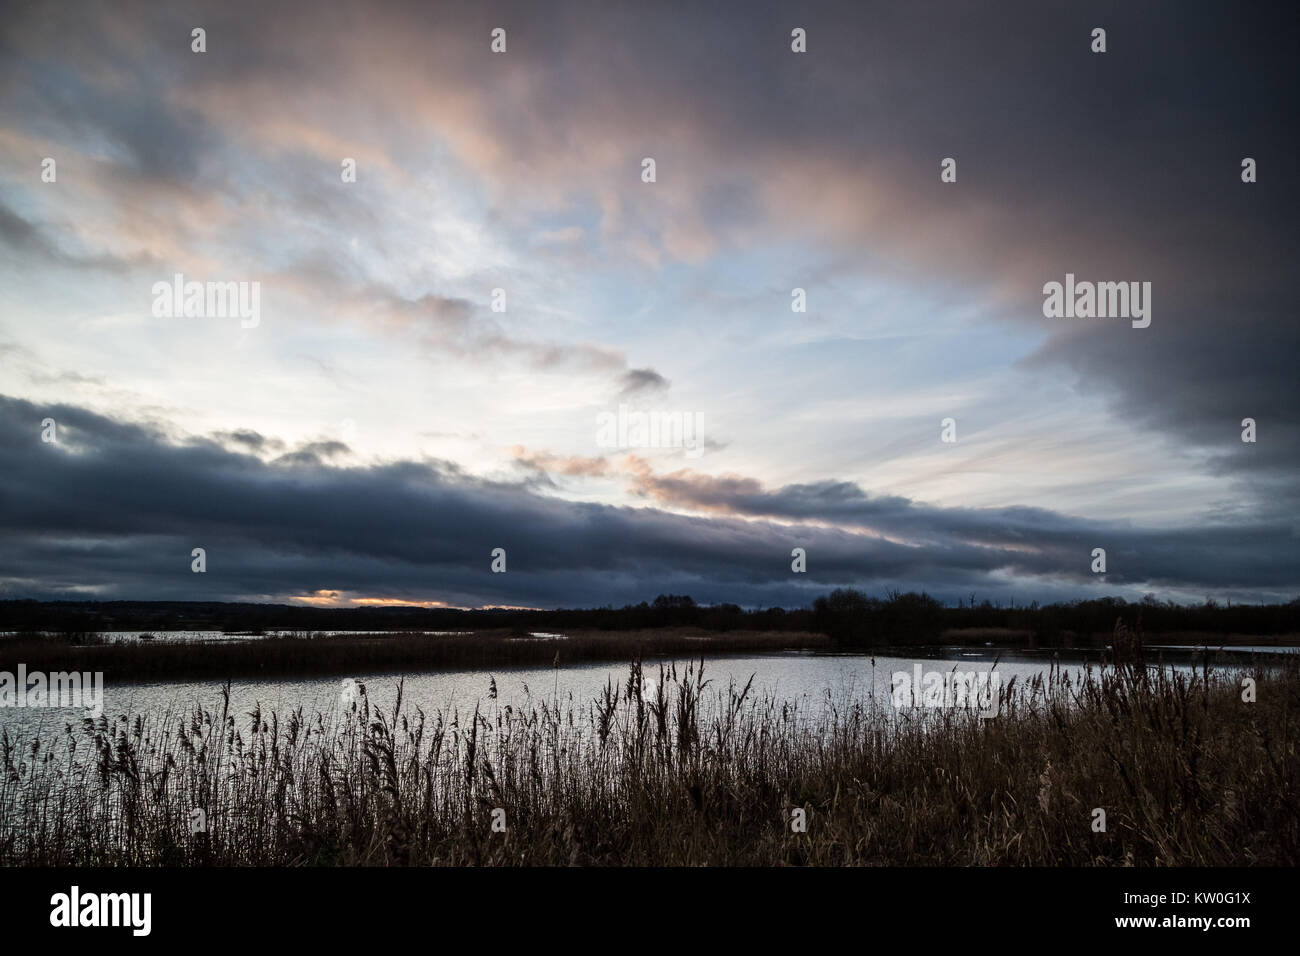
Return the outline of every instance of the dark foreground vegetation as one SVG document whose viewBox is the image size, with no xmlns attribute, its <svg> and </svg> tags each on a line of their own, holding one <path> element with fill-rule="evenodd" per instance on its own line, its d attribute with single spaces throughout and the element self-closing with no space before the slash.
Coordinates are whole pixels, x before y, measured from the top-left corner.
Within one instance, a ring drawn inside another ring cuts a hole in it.
<svg viewBox="0 0 1300 956">
<path fill-rule="evenodd" d="M 496 609 L 467 610 L 407 607 L 319 608 L 272 605 L 189 602 L 66 602 L 0 601 L 0 630 L 73 634 L 117 630 L 217 630 L 246 633 L 280 630 L 414 631 L 497 630 L 566 632 L 573 630 L 628 631 L 692 627 L 711 632 L 820 632 L 845 645 L 896 645 L 932 643 L 952 632 L 1001 630 L 1042 646 L 1105 643 L 1118 616 L 1130 621 L 1139 615 L 1147 634 L 1193 633 L 1256 636 L 1300 634 L 1300 598 L 1284 605 L 1221 605 L 1211 600 L 1199 605 L 1179 605 L 1149 596 L 1137 604 L 1114 597 L 1048 605 L 1030 604 L 996 605 L 973 594 L 952 608 L 924 594 L 894 593 L 877 598 L 852 589 L 841 589 L 816 600 L 810 609 L 743 609 L 733 604 L 700 604 L 686 595 L 659 595 L 654 601 L 618 608 L 538 610 Z"/>
<path fill-rule="evenodd" d="M 69 725 L 61 739 L 37 743 L 0 736 L 0 863 L 7 865 L 418 865 L 810 865 L 1294 865 L 1300 862 L 1300 807 L 1297 790 L 1300 674 L 1290 662 L 1285 672 L 1257 673 L 1257 701 L 1244 702 L 1240 672 L 1163 673 L 1130 664 L 1108 667 L 1076 686 L 1058 672 L 1031 684 L 1002 687 L 1000 715 L 986 720 L 968 711 L 895 712 L 887 700 L 828 701 L 817 711 L 707 681 L 703 664 L 654 676 L 652 691 L 634 663 L 627 681 L 588 703 L 539 698 L 520 708 L 427 713 L 410 702 L 379 714 L 362 698 L 337 714 L 231 712 L 218 694 L 215 708 L 144 717 L 121 715 Z M 807 831 L 792 830 L 795 809 L 803 811 Z"/>
</svg>

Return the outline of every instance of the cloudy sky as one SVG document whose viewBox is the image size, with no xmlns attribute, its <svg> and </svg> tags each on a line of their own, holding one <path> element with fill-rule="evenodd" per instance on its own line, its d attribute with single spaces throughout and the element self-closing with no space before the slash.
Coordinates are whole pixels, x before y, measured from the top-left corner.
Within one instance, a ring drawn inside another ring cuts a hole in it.
<svg viewBox="0 0 1300 956">
<path fill-rule="evenodd" d="M 836 585 L 1021 601 L 1100 596 L 1286 601 L 1300 594 L 1297 254 L 1297 22 L 1293 8 L 1212 3 L 450 3 L 16 3 L 0 30 L 0 596 L 533 606 L 619 605 L 670 592 L 747 605 L 801 605 Z M 1150 282 L 1150 320 L 1045 317 L 1043 285 L 1069 273 L 1081 281 Z M 183 281 L 258 284 L 258 314 L 159 315 L 157 286 Z M 599 425 L 623 412 L 676 414 L 699 428 L 694 448 L 609 440 Z M 1106 574 L 1093 574 L 1093 548 L 1106 549 Z M 506 573 L 491 571 L 493 548 L 506 549 Z M 807 571 L 792 571 L 792 548 L 806 549 Z M 1255 159 L 1257 182 L 1242 182 L 1242 159 Z M 806 53 L 791 50 L 793 29 L 806 30 Z"/>
</svg>

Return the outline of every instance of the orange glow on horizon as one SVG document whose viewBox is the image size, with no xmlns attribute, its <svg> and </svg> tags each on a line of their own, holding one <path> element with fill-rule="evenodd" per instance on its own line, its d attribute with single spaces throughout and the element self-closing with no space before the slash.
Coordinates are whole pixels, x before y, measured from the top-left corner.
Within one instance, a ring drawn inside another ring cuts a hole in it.
<svg viewBox="0 0 1300 956">
<path fill-rule="evenodd" d="M 345 597 L 343 592 L 325 589 L 321 589 L 309 594 L 289 596 L 290 601 L 316 607 L 415 607 L 466 610 L 541 610 L 535 607 L 507 605 L 486 605 L 479 608 L 451 605 L 445 601 L 432 599 L 424 600 L 378 597 Z"/>
<path fill-rule="evenodd" d="M 391 598 L 367 597 L 349 598 L 350 603 L 355 606 L 386 606 L 451 608 L 445 601 L 433 600 L 411 600 Z"/>
</svg>

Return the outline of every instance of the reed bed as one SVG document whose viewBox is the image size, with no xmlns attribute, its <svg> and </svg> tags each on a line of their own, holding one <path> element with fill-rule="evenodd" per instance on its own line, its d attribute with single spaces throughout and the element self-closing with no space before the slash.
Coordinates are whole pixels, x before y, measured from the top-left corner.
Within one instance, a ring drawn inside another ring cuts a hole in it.
<svg viewBox="0 0 1300 956">
<path fill-rule="evenodd" d="M 0 736 L 0 863 L 12 866 L 51 865 L 1272 865 L 1300 863 L 1295 720 L 1300 704 L 1295 661 L 1256 671 L 1172 672 L 1131 662 L 1089 669 L 1083 681 L 1055 669 L 1033 681 L 1001 687 L 999 716 L 982 720 L 973 710 L 895 711 L 886 699 L 784 701 L 735 684 L 714 685 L 702 663 L 657 670 L 632 662 L 626 681 L 608 684 L 598 700 L 531 698 L 519 707 L 498 704 L 493 683 L 478 710 L 430 710 L 401 698 L 385 713 L 373 709 L 363 686 L 333 713 L 230 713 L 228 690 L 214 707 L 163 715 L 120 715 L 68 726 L 58 739 L 37 742 Z M 1257 701 L 1243 702 L 1241 679 L 1257 681 Z M 1095 830 L 1095 807 L 1106 812 L 1105 832 Z M 807 830 L 792 828 L 793 810 L 802 810 Z M 202 832 L 192 832 L 196 808 L 205 817 Z"/>
<path fill-rule="evenodd" d="M 706 632 L 697 628 L 665 628 L 640 631 L 571 631 L 561 640 L 532 639 L 526 631 L 495 630 L 461 634 L 434 634 L 422 632 L 390 632 L 325 635 L 309 633 L 216 642 L 148 641 L 106 642 L 94 634 L 26 634 L 0 639 L 0 669 L 14 670 L 20 661 L 31 671 L 101 671 L 115 684 L 164 680 L 289 676 L 300 677 L 406 670 L 471 669 L 553 663 L 557 653 L 564 664 L 580 661 L 626 661 L 635 657 L 689 657 L 701 655 L 827 648 L 830 641 L 822 634 L 779 631 Z"/>
</svg>

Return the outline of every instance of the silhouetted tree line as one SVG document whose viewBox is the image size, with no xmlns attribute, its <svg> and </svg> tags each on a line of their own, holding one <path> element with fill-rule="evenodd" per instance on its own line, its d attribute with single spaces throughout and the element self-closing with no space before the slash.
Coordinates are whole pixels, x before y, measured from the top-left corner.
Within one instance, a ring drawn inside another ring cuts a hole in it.
<svg viewBox="0 0 1300 956">
<path fill-rule="evenodd" d="M 945 606 L 927 594 L 892 592 L 883 600 L 852 589 L 838 589 L 814 602 L 813 613 L 815 629 L 830 636 L 836 644 L 853 645 L 932 643 L 947 631 L 976 629 L 1017 631 L 1027 635 L 1035 644 L 1054 645 L 1088 641 L 1093 635 L 1109 639 L 1117 619 L 1139 624 L 1147 634 L 1196 632 L 1258 636 L 1300 633 L 1300 597 L 1284 605 L 1222 605 L 1211 599 L 1200 605 L 1180 605 L 1148 595 L 1138 602 L 1112 597 L 1046 605 L 1038 604 L 998 606 L 986 600 L 976 605 L 975 595 L 953 607 Z M 976 635 L 968 638 L 981 643 L 993 635 Z"/>
<path fill-rule="evenodd" d="M 78 633 L 112 630 L 223 630 L 229 632 L 294 631 L 469 630 L 560 631 L 586 628 L 613 631 L 689 626 L 717 632 L 740 630 L 822 632 L 843 646 L 896 645 L 936 642 L 947 631 L 962 629 L 1004 629 L 1028 634 L 1034 642 L 1048 645 L 1088 640 L 1090 635 L 1109 635 L 1118 617 L 1131 624 L 1139 620 L 1145 632 L 1201 632 L 1212 634 L 1273 635 L 1300 632 L 1300 598 L 1283 605 L 1222 605 L 1211 600 L 1199 605 L 1179 605 L 1149 596 L 1138 602 L 1107 598 L 1043 605 L 997 605 L 986 600 L 977 604 L 974 595 L 952 608 L 926 594 L 892 592 L 881 599 L 853 589 L 838 589 L 814 602 L 812 609 L 744 609 L 734 604 L 698 604 L 688 595 L 660 595 L 652 602 L 615 608 L 536 610 L 491 609 L 475 610 L 400 607 L 319 608 L 255 604 L 188 602 L 43 602 L 24 600 L 0 602 L 0 630 Z"/>
</svg>

